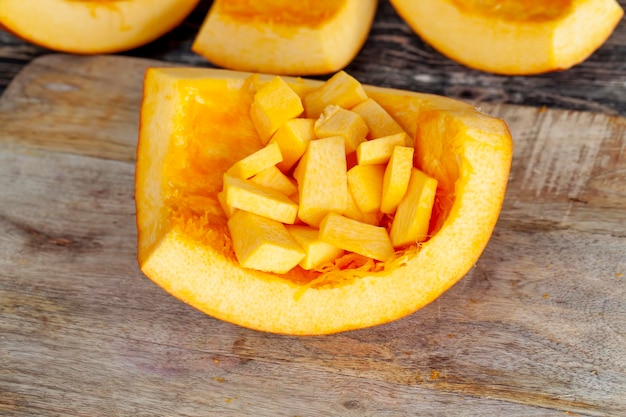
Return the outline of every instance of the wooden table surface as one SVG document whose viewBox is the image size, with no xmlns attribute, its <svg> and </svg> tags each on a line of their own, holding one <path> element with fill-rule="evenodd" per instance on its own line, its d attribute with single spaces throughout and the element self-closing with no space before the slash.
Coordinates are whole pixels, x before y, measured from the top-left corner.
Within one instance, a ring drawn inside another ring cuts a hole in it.
<svg viewBox="0 0 626 417">
<path fill-rule="evenodd" d="M 191 42 L 211 2 L 204 1 L 179 28 L 150 45 L 113 57 L 77 57 L 57 55 L 0 31 L 0 411 L 1 416 L 197 416 L 228 415 L 291 416 L 411 416 L 415 415 L 468 416 L 625 416 L 626 407 L 626 19 L 605 45 L 584 63 L 568 71 L 525 77 L 498 76 L 464 68 L 429 48 L 401 21 L 387 1 L 381 1 L 370 37 L 348 71 L 365 83 L 447 95 L 473 102 L 510 123 L 516 146 L 507 200 L 493 238 L 483 256 L 468 276 L 434 303 L 405 319 L 375 328 L 322 337 L 289 337 L 255 332 L 212 319 L 173 299 L 144 277 L 136 265 L 133 192 L 134 154 L 143 69 L 160 63 L 133 57 L 199 66 L 211 65 L 190 51 Z"/>
</svg>

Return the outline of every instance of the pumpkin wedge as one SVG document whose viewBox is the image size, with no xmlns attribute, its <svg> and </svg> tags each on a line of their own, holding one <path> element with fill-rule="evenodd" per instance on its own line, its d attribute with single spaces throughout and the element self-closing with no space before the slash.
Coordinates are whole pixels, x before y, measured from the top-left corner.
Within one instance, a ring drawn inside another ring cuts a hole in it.
<svg viewBox="0 0 626 417">
<path fill-rule="evenodd" d="M 616 0 L 390 0 L 398 13 L 419 36 L 443 54 L 467 66 L 484 71 L 509 75 L 532 74 L 567 69 L 583 61 L 605 42 L 623 16 L 623 10 Z"/>
<path fill-rule="evenodd" d="M 364 256 L 346 253 L 344 267 L 324 275 L 298 266 L 283 274 L 269 273 L 242 267 L 237 260 L 228 227 L 229 220 L 220 204 L 224 173 L 236 162 L 264 147 L 249 115 L 257 84 L 270 83 L 273 77 L 260 75 L 253 83 L 249 73 L 210 69 L 178 68 L 151 68 L 145 74 L 136 167 L 136 194 L 139 264 L 145 275 L 175 297 L 214 317 L 249 328 L 276 333 L 305 335 L 326 334 L 372 326 L 401 318 L 430 303 L 458 281 L 474 264 L 487 244 L 498 217 L 505 192 L 512 155 L 512 141 L 505 122 L 484 114 L 467 104 L 443 97 L 364 85 L 367 96 L 374 99 L 415 142 L 415 167 L 439 181 L 428 240 L 399 250 L 390 258 L 388 249 L 375 269 L 362 269 Z M 304 96 L 321 85 L 320 81 L 282 77 Z M 257 246 L 261 251 L 269 245 L 284 247 L 272 242 L 262 241 Z M 285 262 L 298 263 L 295 255 Z M 280 250 L 267 248 L 272 254 Z"/>
<path fill-rule="evenodd" d="M 161 0 L 156 2 L 151 0 L 0 0 L 0 26 L 29 42 L 51 49 L 70 53 L 91 54 L 120 52 L 144 45 L 168 32 L 180 24 L 198 4 L 200 0 Z"/>
<path fill-rule="evenodd" d="M 192 50 L 217 65 L 229 69 L 280 74 L 306 75 L 331 73 L 343 68 L 355 57 L 367 38 L 377 7 L 377 0 L 215 0 L 192 46 Z"/>
</svg>

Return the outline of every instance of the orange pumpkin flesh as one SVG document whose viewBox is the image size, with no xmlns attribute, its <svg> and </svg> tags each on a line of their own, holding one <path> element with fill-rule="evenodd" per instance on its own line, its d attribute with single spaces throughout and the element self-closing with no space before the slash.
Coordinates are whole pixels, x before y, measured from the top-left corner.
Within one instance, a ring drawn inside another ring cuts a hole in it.
<svg viewBox="0 0 626 417">
<path fill-rule="evenodd" d="M 419 0 L 391 0 L 392 5 L 413 30 L 427 42 L 446 56 L 472 68 L 500 74 L 530 74 L 567 69 L 583 61 L 606 41 L 623 15 L 623 10 L 615 0 Z"/>
<path fill-rule="evenodd" d="M 284 275 L 260 272 L 243 268 L 236 262 L 227 228 L 227 219 L 216 196 L 222 189 L 223 174 L 234 163 L 263 146 L 248 115 L 254 92 L 248 73 L 207 69 L 148 69 L 145 80 L 136 168 L 136 193 L 139 261 L 142 272 L 175 297 L 214 317 L 243 326 L 269 332 L 306 335 L 331 333 L 377 325 L 403 317 L 430 303 L 455 283 L 473 266 L 489 240 L 503 201 L 511 161 L 512 145 L 510 134 L 504 122 L 481 113 L 467 104 L 438 96 L 366 86 L 367 94 L 383 106 L 415 141 L 416 166 L 439 181 L 430 240 L 410 249 L 380 272 L 359 273 L 349 270 L 335 274 L 332 281 L 315 284 L 316 273 L 297 268 Z M 321 82 L 284 77 L 303 96 Z M 259 80 L 271 80 L 269 76 L 259 76 Z"/>
<path fill-rule="evenodd" d="M 343 68 L 353 59 L 367 38 L 377 6 L 377 0 L 309 0 L 303 1 L 281 0 L 215 0 L 192 46 L 192 50 L 215 64 L 229 69 L 279 74 L 306 75 L 331 73 Z"/>
<path fill-rule="evenodd" d="M 51 49 L 71 53 L 86 54 L 109 53 L 124 51 L 146 44 L 171 30 L 183 21 L 199 2 L 199 0 L 160 0 L 156 2 L 149 0 L 2 0 L 0 10 L 0 25 L 16 35 L 32 43 Z"/>
</svg>

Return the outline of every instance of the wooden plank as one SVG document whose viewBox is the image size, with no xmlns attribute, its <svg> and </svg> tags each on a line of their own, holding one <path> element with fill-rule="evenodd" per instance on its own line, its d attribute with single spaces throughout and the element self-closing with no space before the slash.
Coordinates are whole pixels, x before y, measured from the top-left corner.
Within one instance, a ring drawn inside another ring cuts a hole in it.
<svg viewBox="0 0 626 417">
<path fill-rule="evenodd" d="M 510 184 L 501 217 L 491 242 L 476 266 L 463 280 L 431 305 L 404 319 L 382 326 L 330 336 L 301 338 L 258 333 L 209 318 L 170 297 L 141 275 L 136 264 L 133 187 L 136 114 L 142 70 L 155 62 L 111 57 L 83 58 L 56 56 L 39 61 L 20 75 L 0 101 L 0 274 L 0 411 L 15 415 L 207 415 L 207 410 L 218 415 L 513 415 L 626 415 L 626 124 L 623 118 L 587 113 L 508 106 L 481 106 L 509 121 L 516 145 Z M 45 83 L 63 85 L 70 81 L 81 88 L 51 93 Z M 129 76 L 120 85 L 108 74 L 123 71 Z M 114 117 L 103 117 L 115 107 Z M 46 123 L 37 123 L 44 112 Z M 81 117 L 69 117 L 76 110 Z"/>
</svg>

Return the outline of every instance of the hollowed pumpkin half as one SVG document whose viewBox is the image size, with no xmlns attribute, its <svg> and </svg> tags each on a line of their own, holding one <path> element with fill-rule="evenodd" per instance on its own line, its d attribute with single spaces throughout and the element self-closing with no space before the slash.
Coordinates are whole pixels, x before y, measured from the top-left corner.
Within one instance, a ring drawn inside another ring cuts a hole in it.
<svg viewBox="0 0 626 417">
<path fill-rule="evenodd" d="M 366 86 L 368 95 L 382 105 L 415 140 L 415 165 L 439 181 L 430 240 L 409 248 L 382 271 L 358 274 L 348 270 L 335 275 L 332 281 L 311 286 L 316 273 L 297 268 L 283 276 L 246 269 L 238 264 L 232 249 L 225 215 L 216 196 L 222 188 L 222 174 L 235 162 L 263 146 L 248 116 L 255 84 L 271 78 L 262 76 L 250 83 L 250 74 L 223 70 L 185 68 L 181 69 L 148 69 L 145 79 L 136 168 L 136 192 L 139 264 L 145 274 L 172 295 L 214 317 L 253 329 L 286 334 L 325 334 L 377 325 L 403 317 L 430 303 L 459 280 L 477 261 L 490 237 L 503 201 L 511 162 L 512 144 L 508 128 L 502 120 L 485 115 L 469 105 L 444 97 Z M 303 96 L 321 82 L 303 79 L 284 78 Z"/>
<path fill-rule="evenodd" d="M 500 74 L 530 74 L 567 69 L 583 61 L 602 45 L 611 34 L 623 15 L 623 10 L 616 0 L 417 0 L 390 0 L 399 14 L 420 37 L 446 56 L 472 68 Z"/>
<path fill-rule="evenodd" d="M 0 26 L 29 42 L 51 49 L 70 53 L 87 54 L 112 53 L 127 50 L 144 45 L 156 39 L 180 24 L 199 2 L 199 0 L 162 0 L 158 1 L 146 0 L 2 0 L 0 10 Z"/>
<path fill-rule="evenodd" d="M 192 50 L 219 66 L 230 69 L 278 74 L 307 75 L 331 73 L 343 68 L 354 58 L 364 43 L 370 30 L 377 6 L 377 0 L 307 0 L 303 1 L 281 0 L 215 0 L 194 42 Z"/>
</svg>

